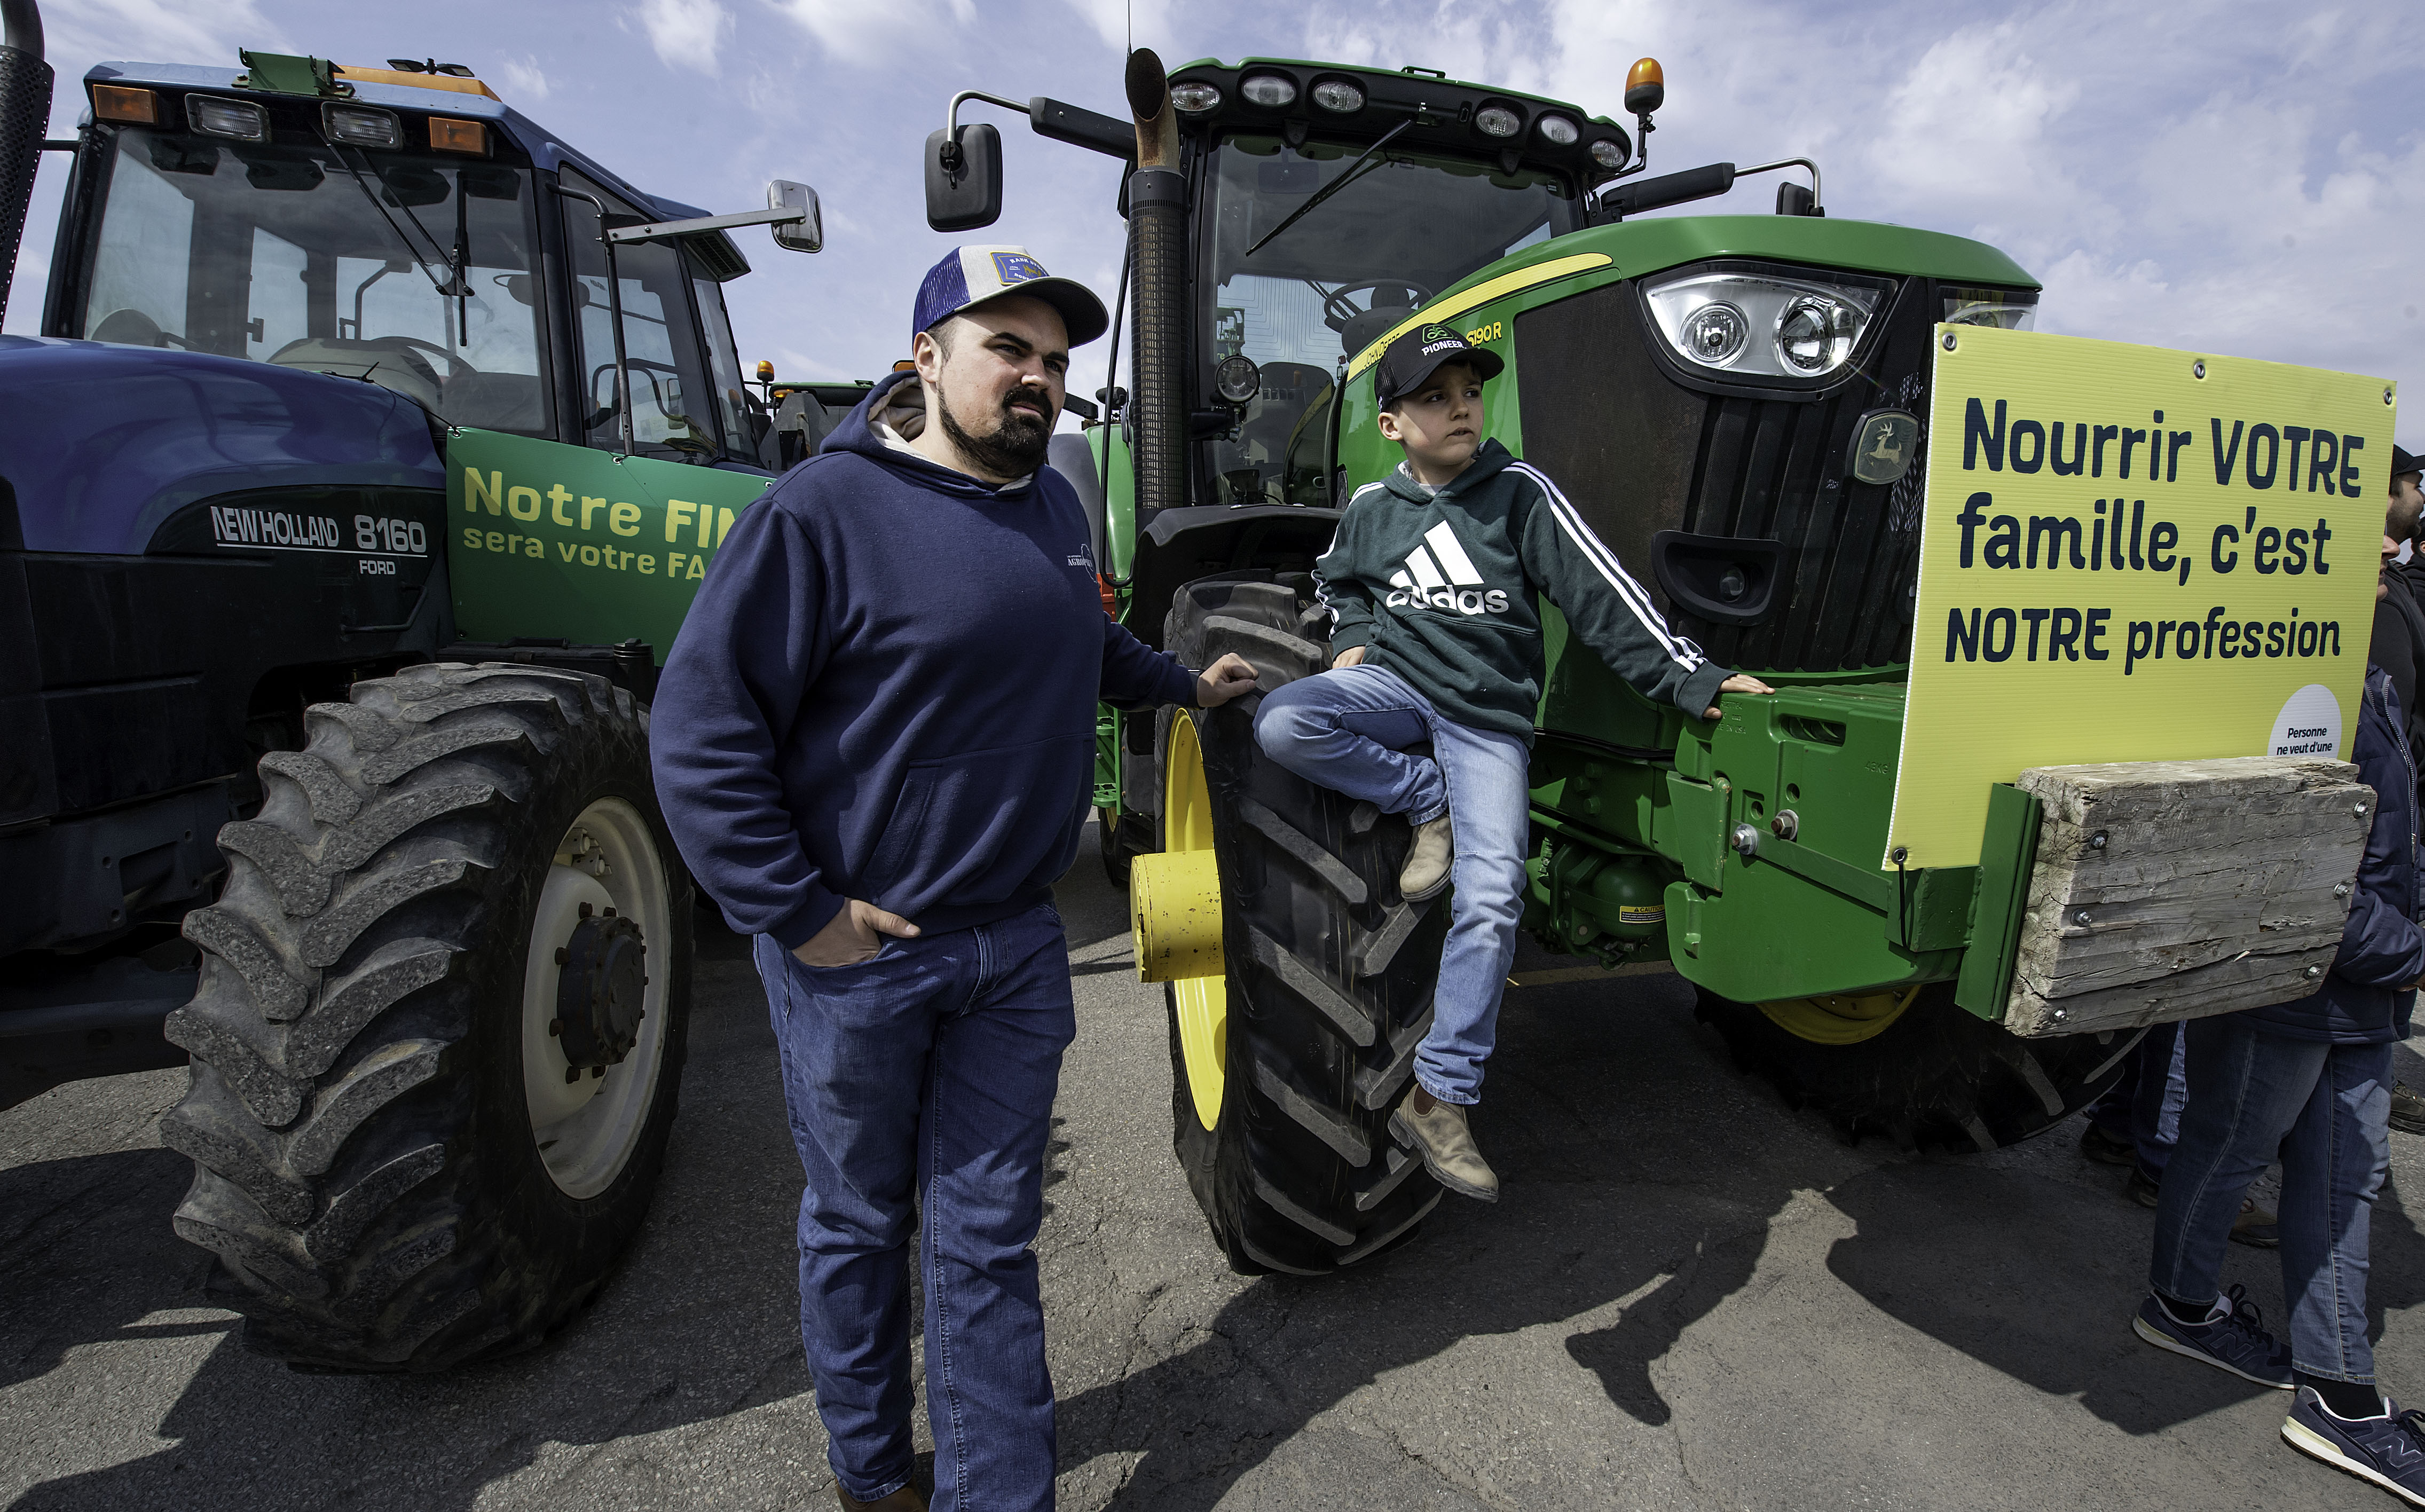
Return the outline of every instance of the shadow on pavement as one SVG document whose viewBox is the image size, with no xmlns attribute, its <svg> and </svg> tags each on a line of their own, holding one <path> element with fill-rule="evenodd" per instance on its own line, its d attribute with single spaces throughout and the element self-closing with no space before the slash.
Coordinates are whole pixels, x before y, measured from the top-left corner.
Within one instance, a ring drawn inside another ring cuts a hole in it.
<svg viewBox="0 0 2425 1512">
<path fill-rule="evenodd" d="M 2224 1407 L 2276 1393 L 2150 1348 L 2132 1334 L 2128 1320 L 2145 1295 L 2153 1213 L 2125 1201 L 2084 1205 L 2079 1187 L 2016 1169 L 1983 1169 L 1951 1162 L 1883 1167 L 1830 1191 L 1830 1201 L 1859 1224 L 1859 1233 L 1834 1245 L 1827 1264 L 1837 1277 L 1888 1315 L 2046 1393 L 2077 1398 L 2095 1415 L 2131 1434 L 2156 1434 Z M 2369 1292 L 2370 1332 L 2381 1338 L 2385 1307 L 2406 1307 L 2425 1298 L 2425 1254 L 2395 1188 L 2387 1187 L 2374 1212 Z M 2233 1245 L 2226 1254 L 2224 1281 L 2245 1283 L 2272 1332 L 2288 1335 L 2278 1253 Z M 2047 1138 L 2076 1138 L 2077 1124 L 2065 1124 Z"/>
<path fill-rule="evenodd" d="M 594 1307 L 532 1353 L 437 1377 L 301 1375 L 244 1349 L 228 1313 L 167 1330 L 221 1334 L 159 1422 L 114 1424 L 110 1442 L 172 1440 L 155 1453 L 34 1486 L 13 1508 L 237 1507 L 249 1512 L 336 1505 L 442 1509 L 468 1507 L 498 1483 L 536 1468 L 533 1492 L 593 1456 L 630 1460 L 615 1478 L 638 1493 L 629 1505 L 698 1504 L 701 1488 L 684 1481 L 650 1495 L 646 1439 L 763 1410 L 763 1422 L 736 1445 L 758 1457 L 753 1494 L 793 1462 L 801 1497 L 827 1483 L 798 1336 L 793 1233 L 800 1174 L 780 1110 L 774 1048 L 745 942 L 701 917 L 697 1012 L 673 1147 L 655 1212 L 641 1242 Z M 191 1176 L 185 1158 L 158 1149 L 0 1171 L 0 1275 L 8 1295 L 0 1383 L 34 1383 L 70 1351 L 162 1332 L 134 1321 L 156 1311 L 209 1308 L 200 1290 L 210 1258 L 173 1236 L 168 1219 Z M 88 1221 L 40 1244 L 41 1224 L 14 1221 L 26 1200 L 92 1209 Z"/>
</svg>

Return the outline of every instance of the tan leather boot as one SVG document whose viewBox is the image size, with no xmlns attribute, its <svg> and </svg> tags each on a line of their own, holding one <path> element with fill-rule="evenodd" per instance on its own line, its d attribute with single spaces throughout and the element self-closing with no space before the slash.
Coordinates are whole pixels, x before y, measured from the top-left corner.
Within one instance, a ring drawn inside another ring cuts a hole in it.
<svg viewBox="0 0 2425 1512">
<path fill-rule="evenodd" d="M 835 1489 L 838 1500 L 844 1512 L 928 1512 L 928 1499 L 918 1491 L 914 1484 L 904 1487 L 885 1496 L 871 1502 L 861 1502 L 853 1497 L 837 1482 Z"/>
<path fill-rule="evenodd" d="M 1421 901 L 1437 894 L 1448 883 L 1454 854 L 1451 816 L 1445 813 L 1434 820 L 1415 827 L 1399 881 L 1402 898 L 1408 902 Z"/>
<path fill-rule="evenodd" d="M 1419 1087 L 1411 1090 L 1390 1118 L 1389 1128 L 1400 1143 L 1420 1151 L 1432 1177 L 1452 1191 L 1485 1201 L 1498 1200 L 1500 1180 L 1481 1155 L 1469 1131 L 1464 1107 L 1437 1100 L 1429 1113 L 1417 1112 L 1417 1098 L 1422 1094 Z"/>
</svg>

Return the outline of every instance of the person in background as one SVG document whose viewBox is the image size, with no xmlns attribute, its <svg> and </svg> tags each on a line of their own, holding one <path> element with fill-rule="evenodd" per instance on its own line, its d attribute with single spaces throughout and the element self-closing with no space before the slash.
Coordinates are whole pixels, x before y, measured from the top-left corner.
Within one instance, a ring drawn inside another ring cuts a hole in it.
<svg viewBox="0 0 2425 1512">
<path fill-rule="evenodd" d="M 2420 461 L 2417 456 L 2394 445 L 2385 533 L 2401 544 L 2400 566 L 2392 574 L 2393 590 L 2389 597 L 2413 641 L 2417 668 L 2425 669 L 2425 551 L 2418 551 L 2419 517 L 2425 517 L 2425 491 L 2420 491 Z M 2401 1081 L 2395 1081 L 2389 1118 L 2392 1127 L 2410 1134 L 2425 1134 L 2425 1098 Z M 2418 748 L 2425 740 L 2425 704 L 2416 699 L 2414 683 L 2399 688 L 2402 708 L 2407 711 L 2411 749 Z M 2377 634 L 2383 631 L 2384 610 L 2377 610 Z M 2392 669 L 2396 684 L 2400 679 L 2397 668 Z M 2401 603 L 2410 612 L 2401 614 Z"/>
<path fill-rule="evenodd" d="M 2390 676 L 2369 665 L 2351 755 L 2377 798 L 2345 929 L 2333 967 L 2316 994 L 2291 1002 L 2194 1021 L 2185 1027 L 2186 1102 L 2157 1211 L 2148 1295 L 2133 1318 L 2133 1332 L 2157 1347 L 2294 1395 L 2281 1436 L 2299 1451 L 2425 1506 L 2425 1412 L 2403 1412 L 2377 1389 L 2366 1299 L 2371 1208 L 2387 1174 L 2392 1046 L 2407 1036 L 2425 954 L 2418 907 L 2417 769 Z M 2290 1315 L 2288 1347 L 2265 1329 L 2242 1285 L 2222 1286 L 2226 1234 L 2246 1185 L 2278 1152 L 2284 1166 L 2280 1257 Z M 2379 595 L 2392 591 L 2389 575 L 2398 542 L 2385 536 Z"/>
</svg>

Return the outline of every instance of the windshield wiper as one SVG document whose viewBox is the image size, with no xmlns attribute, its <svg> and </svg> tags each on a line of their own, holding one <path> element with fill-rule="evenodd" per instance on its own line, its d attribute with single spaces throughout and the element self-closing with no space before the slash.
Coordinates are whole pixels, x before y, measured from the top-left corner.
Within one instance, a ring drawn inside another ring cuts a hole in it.
<svg viewBox="0 0 2425 1512">
<path fill-rule="evenodd" d="M 1341 174 L 1318 191 L 1269 233 L 1251 245 L 1245 255 L 1249 257 L 1359 176 L 1359 172 L 1370 159 L 1398 135 L 1414 122 L 1412 117 L 1392 128 L 1377 139 Z"/>
<path fill-rule="evenodd" d="M 420 270 L 442 297 L 460 297 L 468 294 L 462 270 L 455 259 L 449 257 L 408 207 L 398 203 L 433 252 L 426 256 L 391 215 L 377 191 L 373 190 L 338 144 L 323 138 L 331 152 Z M 433 265 L 445 267 L 448 276 L 442 281 L 431 272 Z M 462 191 L 458 184 L 455 191 L 458 199 Z"/>
</svg>

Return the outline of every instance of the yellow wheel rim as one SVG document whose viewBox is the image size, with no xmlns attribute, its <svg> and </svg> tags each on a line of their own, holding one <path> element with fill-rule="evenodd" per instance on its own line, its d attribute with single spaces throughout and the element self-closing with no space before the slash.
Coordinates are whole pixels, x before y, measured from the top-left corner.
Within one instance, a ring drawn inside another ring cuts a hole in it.
<svg viewBox="0 0 2425 1512">
<path fill-rule="evenodd" d="M 1218 1125 L 1226 1084 L 1227 975 L 1225 972 L 1178 979 L 1169 984 L 1175 1004 L 1182 1057 L 1196 1118 L 1208 1132 Z M 1213 826 L 1208 787 L 1194 719 L 1181 713 L 1171 719 L 1164 796 L 1164 848 L 1166 853 L 1211 852 L 1213 847 Z"/>
<path fill-rule="evenodd" d="M 1901 989 L 1864 994 L 1844 994 L 1759 1003 L 1759 1010 L 1779 1027 L 1800 1038 L 1821 1044 L 1846 1045 L 1864 1041 L 1884 1031 L 1905 1012 L 1919 993 L 1919 986 Z"/>
</svg>

